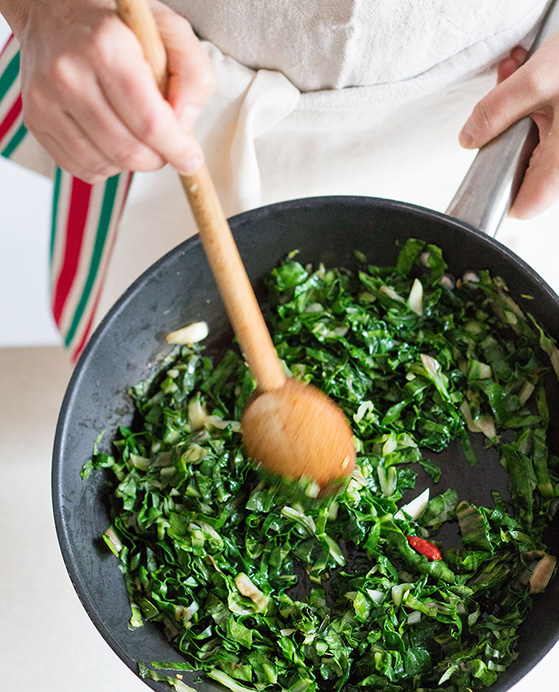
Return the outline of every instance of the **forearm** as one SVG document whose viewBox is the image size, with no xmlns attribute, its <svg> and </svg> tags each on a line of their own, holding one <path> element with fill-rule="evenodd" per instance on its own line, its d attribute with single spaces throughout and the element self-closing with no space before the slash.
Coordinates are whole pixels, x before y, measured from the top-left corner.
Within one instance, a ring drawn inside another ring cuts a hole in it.
<svg viewBox="0 0 559 692">
<path fill-rule="evenodd" d="M 30 5 L 34 0 L 0 0 L 0 13 L 9 25 L 16 37 L 19 37 L 26 24 Z"/>
</svg>

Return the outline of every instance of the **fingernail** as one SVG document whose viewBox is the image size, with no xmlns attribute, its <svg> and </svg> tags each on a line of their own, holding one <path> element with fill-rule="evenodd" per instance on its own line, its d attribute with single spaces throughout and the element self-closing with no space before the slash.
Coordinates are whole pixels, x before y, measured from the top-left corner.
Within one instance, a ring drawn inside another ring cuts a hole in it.
<svg viewBox="0 0 559 692">
<path fill-rule="evenodd" d="M 459 142 L 462 147 L 467 148 L 472 148 L 474 141 L 474 139 L 468 129 L 468 122 L 462 130 L 459 135 Z"/>
<path fill-rule="evenodd" d="M 197 107 L 189 105 L 185 107 L 180 116 L 180 123 L 186 130 L 190 130 L 193 126 L 199 114 L 201 109 Z"/>
<path fill-rule="evenodd" d="M 183 175 L 191 175 L 198 171 L 203 164 L 204 160 L 202 156 L 195 155 L 188 160 L 185 164 L 182 170 Z"/>
</svg>

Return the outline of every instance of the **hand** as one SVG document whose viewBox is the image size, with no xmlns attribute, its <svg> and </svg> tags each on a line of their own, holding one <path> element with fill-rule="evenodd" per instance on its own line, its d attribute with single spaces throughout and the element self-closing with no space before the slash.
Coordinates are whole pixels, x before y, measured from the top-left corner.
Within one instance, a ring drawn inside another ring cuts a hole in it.
<svg viewBox="0 0 559 692">
<path fill-rule="evenodd" d="M 498 73 L 498 85 L 477 104 L 460 134 L 460 144 L 467 148 L 479 148 L 505 130 L 516 121 L 528 115 L 534 120 L 539 131 L 539 143 L 533 153 L 522 183 L 509 213 L 513 217 L 525 219 L 534 217 L 549 207 L 559 199 L 559 32 L 544 42 L 531 58 L 523 64 L 527 52 L 521 47 L 514 48 L 509 57 L 500 63 Z"/>
<path fill-rule="evenodd" d="M 21 43 L 23 118 L 27 127 L 62 168 L 90 183 L 96 183 L 124 170 L 150 171 L 159 168 L 168 162 L 182 174 L 191 174 L 202 164 L 203 155 L 190 130 L 200 110 L 213 91 L 215 80 L 209 58 L 186 20 L 155 0 L 150 3 L 168 55 L 169 85 L 167 100 L 162 97 L 136 38 L 116 14 L 114 3 L 108 0 L 47 0 L 30 3 L 25 24 L 18 37 Z"/>
</svg>

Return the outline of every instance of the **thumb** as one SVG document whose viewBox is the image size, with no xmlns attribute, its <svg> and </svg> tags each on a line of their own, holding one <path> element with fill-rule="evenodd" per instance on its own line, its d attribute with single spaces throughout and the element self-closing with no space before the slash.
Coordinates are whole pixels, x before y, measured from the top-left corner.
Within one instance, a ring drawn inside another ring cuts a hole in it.
<svg viewBox="0 0 559 692">
<path fill-rule="evenodd" d="M 502 132 L 514 122 L 527 114 L 528 103 L 523 99 L 519 99 L 519 80 L 515 74 L 524 61 L 527 53 L 525 49 L 519 46 L 511 51 L 510 55 L 499 63 L 497 71 L 497 79 L 498 85 L 485 96 L 475 107 L 459 135 L 459 143 L 466 148 L 477 148 L 482 146 Z"/>
</svg>

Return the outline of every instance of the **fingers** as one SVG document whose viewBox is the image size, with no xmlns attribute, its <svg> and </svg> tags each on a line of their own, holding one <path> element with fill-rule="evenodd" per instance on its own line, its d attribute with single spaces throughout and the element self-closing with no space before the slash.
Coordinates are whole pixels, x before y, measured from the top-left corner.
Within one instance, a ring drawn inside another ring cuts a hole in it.
<svg viewBox="0 0 559 692">
<path fill-rule="evenodd" d="M 530 218 L 542 212 L 559 199 L 559 33 L 552 35 L 525 63 L 526 51 L 520 47 L 514 48 L 509 57 L 502 61 L 498 68 L 498 85 L 477 104 L 459 136 L 460 144 L 467 148 L 479 148 L 496 137 L 521 118 L 530 116 L 537 126 L 539 134 L 539 143 L 533 153 L 522 183 L 509 214 L 518 218 Z"/>
<path fill-rule="evenodd" d="M 116 15 L 111 2 L 103 6 L 104 0 L 66 0 L 64 6 L 68 11 L 63 22 L 56 12 L 51 16 L 31 12 L 22 37 L 22 91 L 24 107 L 24 122 L 60 166 L 89 182 L 126 170 L 154 170 L 169 162 L 181 173 L 188 175 L 201 165 L 204 155 L 189 130 L 196 116 L 214 89 L 212 68 L 206 54 L 187 21 L 159 3 L 152 2 L 169 57 L 170 79 L 169 102 L 162 97 L 136 38 Z"/>
<path fill-rule="evenodd" d="M 74 137 L 74 142 L 80 142 L 77 147 L 68 148 L 56 138 L 48 133 L 44 132 L 37 137 L 38 141 L 46 150 L 50 151 L 58 166 L 64 170 L 71 171 L 73 175 L 91 184 L 95 184 L 121 172 L 119 168 L 109 165 L 101 155 L 95 156 L 89 148 L 90 144 L 82 133 Z M 83 149 L 87 151 L 86 155 L 80 158 L 76 152 Z M 69 124 L 67 129 L 70 133 L 73 124 Z M 80 137 L 83 137 L 83 143 L 86 147 L 81 146 Z"/>
<path fill-rule="evenodd" d="M 470 117 L 459 135 L 460 144 L 466 148 L 479 148 L 498 135 L 519 119 L 529 114 L 544 103 L 543 95 L 539 94 L 536 86 L 531 78 L 526 78 L 521 66 L 506 78 L 476 105 Z M 512 63 L 506 63 L 502 72 L 511 71 Z"/>
<path fill-rule="evenodd" d="M 117 114 L 129 134 L 120 146 L 121 153 L 118 157 L 120 163 L 128 163 L 137 159 L 136 168 L 143 169 L 141 161 L 147 154 L 140 146 L 133 146 L 135 141 L 157 155 L 163 161 L 167 161 L 181 173 L 188 175 L 193 172 L 201 165 L 203 158 L 202 152 L 190 132 L 183 128 L 171 104 L 162 97 L 149 66 L 145 61 L 134 36 L 129 36 L 133 42 L 126 51 L 121 50 L 122 45 L 106 37 L 102 49 L 98 51 L 102 56 L 98 72 L 98 79 L 101 92 L 111 111 Z M 107 145 L 116 146 L 113 128 L 111 140 Z M 104 111 L 103 118 L 107 117 L 108 113 Z M 104 147 L 106 154 L 111 150 Z"/>
<path fill-rule="evenodd" d="M 510 56 L 499 64 L 498 77 L 499 84 L 477 104 L 459 136 L 460 144 L 467 148 L 477 148 L 484 145 L 522 117 L 541 112 L 549 115 L 553 109 L 559 106 L 559 34 L 555 34 L 547 40 L 531 58 L 522 65 L 527 52 L 521 47 L 517 47 L 512 50 Z"/>
<path fill-rule="evenodd" d="M 102 152 L 106 160 L 122 170 L 149 171 L 163 166 L 165 162 L 161 155 L 145 144 L 133 133 L 107 100 L 98 83 L 94 81 L 88 86 L 83 84 L 75 89 L 74 94 L 79 93 L 79 98 L 72 104 L 67 105 L 72 108 L 74 119 L 84 128 L 84 132 L 97 151 Z M 98 105 L 103 103 L 102 110 Z"/>
<path fill-rule="evenodd" d="M 208 55 L 201 45 L 189 23 L 185 21 L 175 22 L 173 14 L 167 7 L 154 8 L 154 14 L 167 51 L 169 78 L 167 99 L 178 117 L 183 127 L 187 130 L 191 129 L 200 111 L 215 90 L 216 86 L 215 74 Z"/>
<path fill-rule="evenodd" d="M 32 131 L 39 142 L 53 157 L 59 166 L 90 183 L 96 182 L 124 170 L 153 170 L 163 165 L 164 161 L 160 155 L 140 142 L 129 130 L 107 102 L 93 74 L 81 69 L 70 61 L 61 61 L 56 68 L 57 74 L 53 74 L 53 68 L 48 78 L 40 78 L 26 86 L 23 117 L 27 127 Z"/>
</svg>

